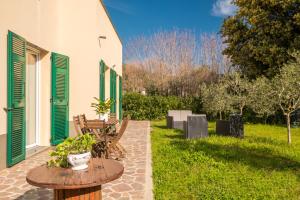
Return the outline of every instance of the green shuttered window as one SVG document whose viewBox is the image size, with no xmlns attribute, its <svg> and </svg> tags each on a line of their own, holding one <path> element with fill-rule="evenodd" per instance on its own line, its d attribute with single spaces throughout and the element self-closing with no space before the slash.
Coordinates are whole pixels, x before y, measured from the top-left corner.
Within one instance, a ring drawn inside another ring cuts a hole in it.
<svg viewBox="0 0 300 200">
<path fill-rule="evenodd" d="M 69 57 L 56 53 L 52 53 L 51 57 L 52 73 L 52 87 L 51 91 L 52 95 L 51 102 L 51 144 L 56 145 L 60 143 L 69 136 Z"/>
<path fill-rule="evenodd" d="M 116 99 L 117 101 L 116 96 L 117 96 L 116 89 L 116 80 L 117 76 L 116 72 L 112 69 L 110 69 L 110 98 L 113 102 L 111 106 L 111 113 L 116 113 Z"/>
<path fill-rule="evenodd" d="M 123 117 L 122 114 L 123 116 L 122 109 L 122 77 L 119 77 L 119 120 L 121 121 Z"/>
<path fill-rule="evenodd" d="M 100 66 L 100 99 L 103 101 L 105 101 L 105 64 L 101 59 Z"/>
<path fill-rule="evenodd" d="M 7 114 L 8 118 L 7 123 L 8 123 L 7 146 L 7 164 L 9 167 L 25 159 L 25 148 L 26 143 L 25 138 L 26 138 L 25 117 L 25 82 L 26 52 L 26 40 L 14 33 L 10 32 L 8 34 L 8 80 L 8 89 Z"/>
</svg>

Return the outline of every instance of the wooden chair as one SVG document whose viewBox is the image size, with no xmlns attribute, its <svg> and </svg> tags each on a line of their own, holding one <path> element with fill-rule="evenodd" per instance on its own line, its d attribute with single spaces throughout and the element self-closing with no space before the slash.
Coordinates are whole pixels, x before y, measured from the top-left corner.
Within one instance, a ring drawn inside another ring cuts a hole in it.
<svg viewBox="0 0 300 200">
<path fill-rule="evenodd" d="M 80 123 L 79 116 L 78 114 L 77 116 L 73 116 L 73 121 L 76 133 L 78 134 L 76 135 L 80 135 L 83 134 L 81 131 Z"/>
<path fill-rule="evenodd" d="M 126 153 L 126 151 L 124 147 L 119 143 L 119 141 L 123 135 L 128 125 L 129 119 L 128 117 L 124 119 L 119 130 L 116 134 L 115 136 L 111 137 L 108 138 L 108 157 L 111 157 L 113 153 L 115 155 L 117 159 L 124 158 Z"/>
<path fill-rule="evenodd" d="M 109 113 L 108 117 L 111 118 L 116 119 L 116 113 Z"/>
</svg>

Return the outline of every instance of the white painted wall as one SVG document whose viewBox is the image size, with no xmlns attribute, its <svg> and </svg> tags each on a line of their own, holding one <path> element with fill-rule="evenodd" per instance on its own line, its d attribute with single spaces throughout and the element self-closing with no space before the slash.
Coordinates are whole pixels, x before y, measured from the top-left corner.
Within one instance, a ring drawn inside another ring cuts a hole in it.
<svg viewBox="0 0 300 200">
<path fill-rule="evenodd" d="M 10 0 L 0 0 L 0 93 L 0 134 L 6 134 L 7 118 L 6 112 L 2 108 L 7 107 L 7 37 L 8 29 L 23 37 L 28 41 L 42 49 L 44 49 L 41 61 L 41 145 L 49 145 L 50 135 L 50 118 L 51 72 L 50 53 L 54 52 L 70 56 L 70 121 L 74 115 L 86 113 L 88 118 L 96 118 L 94 111 L 90 108 L 90 104 L 94 96 L 99 97 L 99 63 L 102 58 L 109 67 L 115 65 L 118 76 L 122 74 L 122 44 L 109 19 L 102 4 L 99 0 Z M 106 97 L 109 98 L 109 70 L 106 71 Z M 101 40 L 101 48 L 98 39 L 100 35 L 108 37 L 106 40 Z"/>
</svg>

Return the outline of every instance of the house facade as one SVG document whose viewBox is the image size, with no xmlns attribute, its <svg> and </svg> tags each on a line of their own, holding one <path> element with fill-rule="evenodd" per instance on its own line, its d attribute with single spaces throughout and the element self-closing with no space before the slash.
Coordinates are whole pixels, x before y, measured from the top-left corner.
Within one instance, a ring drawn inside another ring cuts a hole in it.
<svg viewBox="0 0 300 200">
<path fill-rule="evenodd" d="M 56 145 L 69 136 L 75 135 L 74 127 L 72 119 L 74 115 L 83 114 L 92 119 L 99 118 L 90 106 L 94 96 L 104 100 L 110 98 L 114 100 L 111 110 L 120 119 L 122 115 L 122 43 L 101 0 L 76 0 L 1 0 L 0 5 L 0 89 L 0 169 L 12 166 L 25 159 L 28 151 L 38 147 Z"/>
</svg>

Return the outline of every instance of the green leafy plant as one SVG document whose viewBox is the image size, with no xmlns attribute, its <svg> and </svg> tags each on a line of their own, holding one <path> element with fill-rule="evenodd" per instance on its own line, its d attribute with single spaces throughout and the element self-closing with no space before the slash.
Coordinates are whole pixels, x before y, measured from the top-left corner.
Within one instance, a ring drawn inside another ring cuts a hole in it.
<svg viewBox="0 0 300 200">
<path fill-rule="evenodd" d="M 100 99 L 95 97 L 93 98 L 97 101 L 96 102 L 91 104 L 91 107 L 95 108 L 95 112 L 98 114 L 104 114 L 108 112 L 109 112 L 111 106 L 113 102 L 113 100 L 109 99 L 109 98 L 104 101 L 103 101 Z"/>
<path fill-rule="evenodd" d="M 47 161 L 47 165 L 51 167 L 61 167 L 65 168 L 69 167 L 69 164 L 67 160 L 67 156 L 70 154 L 80 154 L 84 153 L 89 152 L 91 151 L 93 146 L 96 142 L 94 135 L 88 134 L 83 134 L 85 135 L 80 135 L 72 138 L 68 138 L 62 143 L 56 146 L 56 148 L 54 151 L 50 152 L 51 160 Z"/>
<path fill-rule="evenodd" d="M 197 112 L 201 109 L 199 105 L 200 100 L 190 97 L 185 98 L 173 96 L 147 96 L 137 93 L 127 93 L 123 95 L 123 104 L 124 116 L 130 116 L 134 120 L 144 120 L 148 119 L 152 120 L 165 118 L 166 114 L 167 114 L 168 110 L 181 109 L 192 109 Z"/>
</svg>

